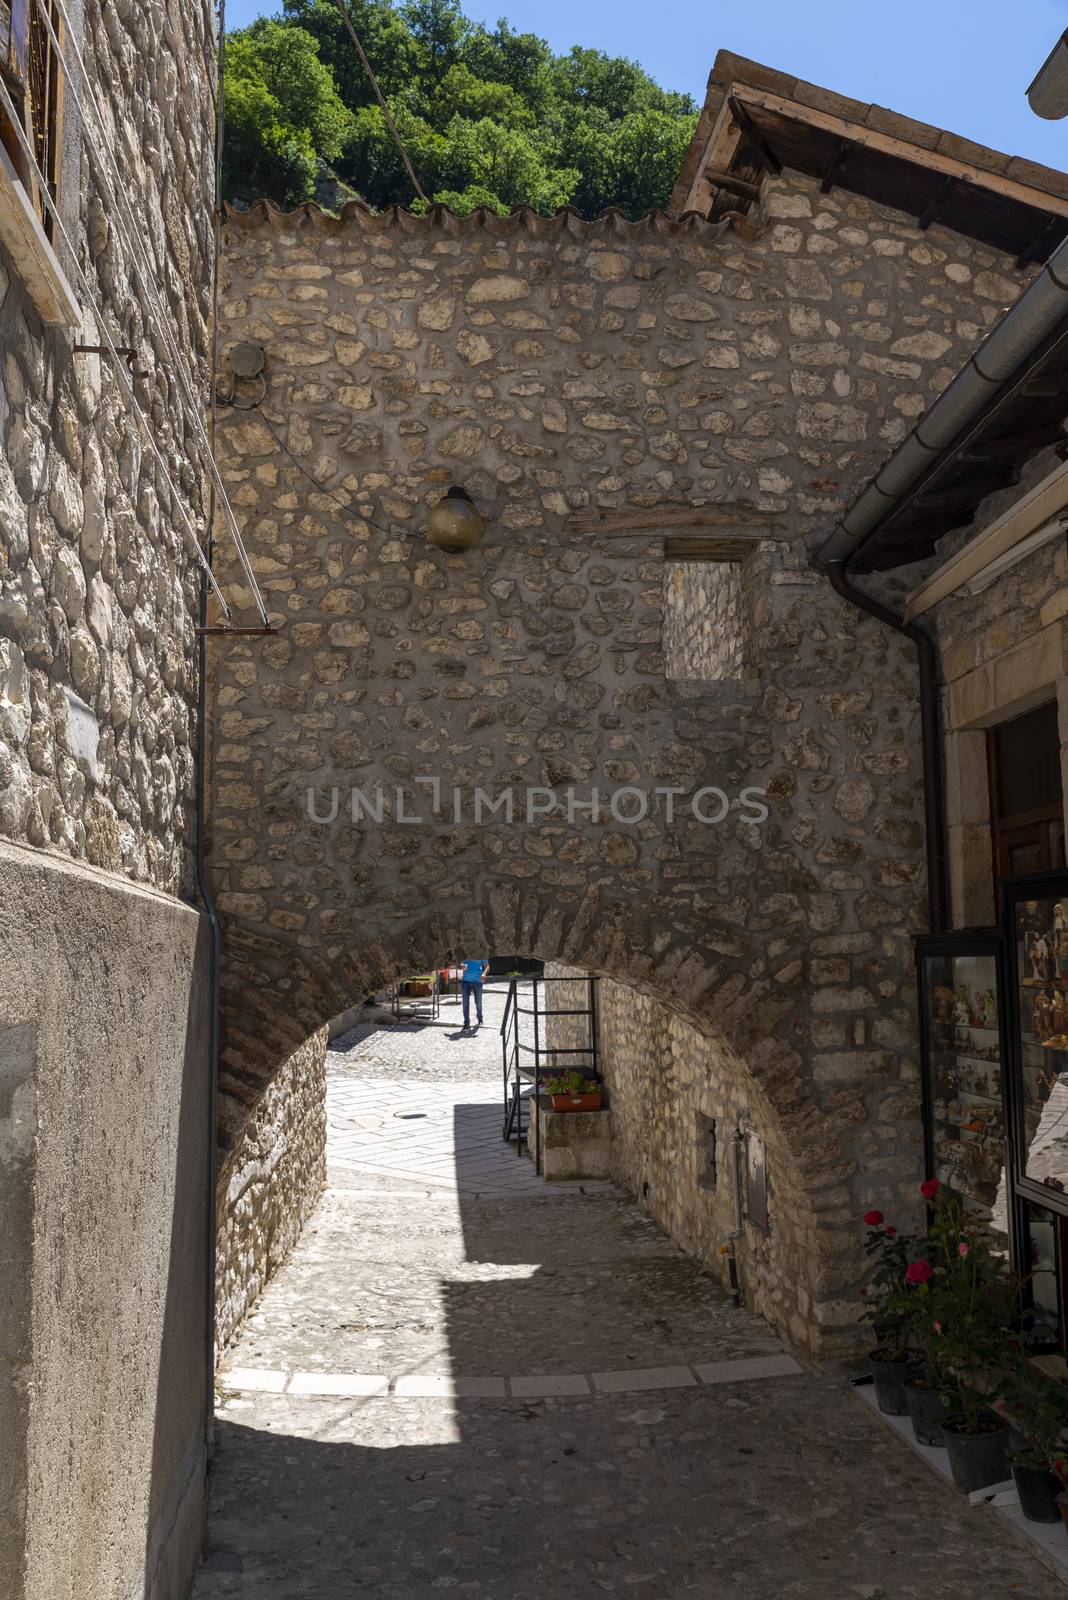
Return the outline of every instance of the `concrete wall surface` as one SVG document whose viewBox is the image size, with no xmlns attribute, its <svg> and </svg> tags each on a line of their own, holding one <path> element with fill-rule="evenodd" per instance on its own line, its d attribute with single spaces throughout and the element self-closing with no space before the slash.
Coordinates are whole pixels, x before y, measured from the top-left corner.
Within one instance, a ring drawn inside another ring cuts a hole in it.
<svg viewBox="0 0 1068 1600">
<path fill-rule="evenodd" d="M 49 854 L 0 841 L 0 1243 L 0 1596 L 12 1600 L 183 1600 L 200 1554 L 203 1534 L 206 1418 L 208 1405 L 206 1252 L 209 1181 L 209 943 L 205 919 L 176 900 Z"/>
</svg>

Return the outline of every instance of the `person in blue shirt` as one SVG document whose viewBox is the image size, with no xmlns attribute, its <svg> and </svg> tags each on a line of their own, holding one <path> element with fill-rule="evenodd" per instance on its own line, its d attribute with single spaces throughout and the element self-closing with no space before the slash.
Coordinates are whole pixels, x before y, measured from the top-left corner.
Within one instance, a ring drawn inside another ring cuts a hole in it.
<svg viewBox="0 0 1068 1600">
<path fill-rule="evenodd" d="M 478 1025 L 483 1023 L 483 981 L 489 970 L 489 961 L 485 958 L 468 958 L 464 960 L 461 984 L 462 990 L 463 1022 L 464 1029 L 470 1029 L 470 1005 L 472 996 L 475 1000 Z"/>
</svg>

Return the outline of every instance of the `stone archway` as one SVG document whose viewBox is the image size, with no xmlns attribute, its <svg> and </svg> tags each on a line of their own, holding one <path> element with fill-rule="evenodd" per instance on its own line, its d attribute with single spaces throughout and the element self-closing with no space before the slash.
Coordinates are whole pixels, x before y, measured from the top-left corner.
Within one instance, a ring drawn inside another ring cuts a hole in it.
<svg viewBox="0 0 1068 1600">
<path fill-rule="evenodd" d="M 919 1168 L 911 932 L 923 925 L 923 843 L 914 661 L 907 643 L 844 605 L 810 569 L 806 552 L 895 428 L 903 374 L 871 358 L 859 302 L 904 305 L 900 274 L 914 281 L 908 316 L 938 325 L 940 349 L 960 336 L 934 290 L 942 261 L 859 258 L 849 240 L 861 211 L 890 233 L 906 224 L 869 203 L 822 196 L 810 180 L 787 175 L 770 183 L 771 204 L 792 221 L 753 241 L 706 223 L 371 217 L 352 207 L 340 221 L 259 210 L 229 224 L 224 343 L 260 343 L 265 373 L 220 421 L 220 454 L 253 563 L 282 629 L 272 638 L 225 637 L 212 647 L 211 867 L 225 932 L 222 1126 L 232 1140 L 278 1065 L 312 1030 L 400 968 L 424 967 L 460 940 L 545 956 L 634 986 L 745 1067 L 820 1217 L 804 1317 L 814 1331 L 847 1322 L 867 1206 L 897 1207 Z M 425 508 L 456 478 L 465 482 L 487 520 L 483 546 L 467 558 L 442 555 L 425 542 Z M 745 559 L 728 569 L 665 559 L 664 527 L 677 530 L 691 508 L 746 536 Z M 651 802 L 641 821 L 577 814 L 593 791 L 640 790 Z M 350 820 L 349 795 L 381 786 L 393 796 L 380 819 Z M 707 826 L 688 809 L 703 788 L 729 797 L 724 819 Z M 473 815 L 477 792 L 516 795 L 517 816 Z M 620 509 L 643 522 L 637 537 L 615 538 L 599 519 Z M 561 799 L 556 813 L 527 816 L 525 795 L 548 788 Z M 745 791 L 762 790 L 766 821 L 745 808 Z M 679 791 L 669 820 L 660 789 Z"/>
</svg>

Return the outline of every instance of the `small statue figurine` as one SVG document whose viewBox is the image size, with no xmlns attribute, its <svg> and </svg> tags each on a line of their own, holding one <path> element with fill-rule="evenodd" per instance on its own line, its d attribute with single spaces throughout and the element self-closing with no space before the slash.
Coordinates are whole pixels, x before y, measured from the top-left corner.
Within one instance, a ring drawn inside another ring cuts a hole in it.
<svg viewBox="0 0 1068 1600">
<path fill-rule="evenodd" d="M 934 1015 L 934 1020 L 938 1022 L 948 1022 L 952 1020 L 953 1014 L 954 995 L 952 989 L 944 985 L 938 985 L 933 989 Z"/>
<path fill-rule="evenodd" d="M 1068 1007 L 1063 990 L 1057 989 L 1053 993 L 1050 1015 L 1050 1023 L 1052 1031 L 1051 1043 L 1056 1040 L 1055 1048 L 1064 1048 L 1066 1043 L 1065 1036 L 1068 1032 Z"/>
<path fill-rule="evenodd" d="M 1054 960 L 1057 975 L 1062 978 L 1068 978 L 1068 919 L 1064 913 L 1064 902 L 1057 902 L 1054 909 L 1054 918 L 1051 941 Z"/>
<path fill-rule="evenodd" d="M 954 1012 L 954 1021 L 959 1026 L 968 1027 L 970 1023 L 970 994 L 968 985 L 957 985 Z"/>
<path fill-rule="evenodd" d="M 1050 944 L 1046 935 L 1040 933 L 1033 935 L 1030 952 L 1030 962 L 1032 969 L 1033 981 L 1040 983 L 1046 982 L 1050 974 L 1050 961 L 1051 957 Z"/>
<path fill-rule="evenodd" d="M 997 1024 L 997 1010 L 996 999 L 993 989 L 988 989 L 982 996 L 984 1025 L 988 1028 L 994 1028 Z"/>
<path fill-rule="evenodd" d="M 1033 1030 L 1040 1042 L 1044 1044 L 1051 1031 L 1051 1013 L 1052 1007 L 1050 999 L 1044 992 L 1040 991 L 1034 997 L 1032 1010 L 1033 1022 Z"/>
</svg>

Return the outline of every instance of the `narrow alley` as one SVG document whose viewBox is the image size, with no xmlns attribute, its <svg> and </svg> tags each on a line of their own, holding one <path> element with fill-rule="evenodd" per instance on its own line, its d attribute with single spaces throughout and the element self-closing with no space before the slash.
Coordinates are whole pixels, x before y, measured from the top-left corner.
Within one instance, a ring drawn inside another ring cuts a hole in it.
<svg viewBox="0 0 1068 1600">
<path fill-rule="evenodd" d="M 362 1028 L 338 1041 L 329 1058 L 329 1187 L 291 1258 L 271 1284 L 221 1368 L 208 1552 L 194 1596 L 275 1600 L 373 1595 L 396 1600 L 449 1590 L 490 1600 L 737 1598 L 741 1600 L 1053 1600 L 1060 1586 L 982 1512 L 933 1478 L 837 1378 L 804 1371 L 762 1321 L 734 1307 L 710 1274 L 676 1248 L 622 1191 L 609 1184 L 544 1184 L 502 1139 L 498 1027 L 505 986 L 488 987 L 486 1025 L 476 1036 L 460 1034 L 458 1002 L 446 1001 L 436 1024 Z"/>
</svg>

